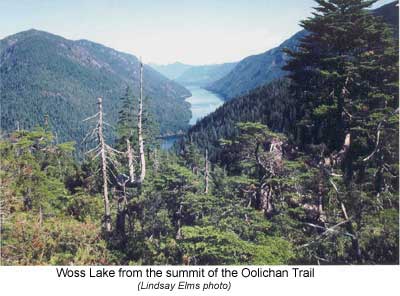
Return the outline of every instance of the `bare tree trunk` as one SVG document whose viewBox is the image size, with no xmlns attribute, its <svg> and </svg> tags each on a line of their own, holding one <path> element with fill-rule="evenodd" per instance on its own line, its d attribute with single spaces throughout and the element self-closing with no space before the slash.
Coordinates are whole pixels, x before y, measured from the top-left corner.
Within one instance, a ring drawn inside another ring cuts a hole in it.
<svg viewBox="0 0 400 296">
<path fill-rule="evenodd" d="M 134 170 L 133 153 L 132 148 L 130 142 L 128 138 L 126 139 L 127 147 L 128 165 L 129 169 L 130 181 L 132 184 L 135 180 Z"/>
<path fill-rule="evenodd" d="M 209 181 L 209 175 L 208 158 L 208 149 L 206 149 L 205 154 L 205 191 L 206 195 L 208 193 Z"/>
<path fill-rule="evenodd" d="M 43 213 L 42 208 L 40 205 L 39 212 L 39 225 L 42 226 L 43 222 Z"/>
<path fill-rule="evenodd" d="M 319 182 L 318 189 L 318 216 L 319 214 L 318 220 L 324 224 L 325 224 L 326 218 L 323 208 L 323 187 L 322 180 L 322 176 L 321 174 L 321 178 Z"/>
<path fill-rule="evenodd" d="M 143 64 L 141 60 L 140 61 L 140 97 L 139 102 L 138 123 L 138 138 L 140 162 L 140 166 L 141 170 L 139 182 L 142 183 L 144 180 L 146 173 L 146 168 L 145 159 L 144 148 L 143 135 L 142 126 L 143 104 Z"/>
<path fill-rule="evenodd" d="M 119 185 L 122 187 L 122 192 L 120 192 L 120 195 L 118 199 L 117 209 L 116 226 L 116 231 L 119 235 L 121 240 L 121 247 L 124 248 L 126 243 L 126 233 L 125 229 L 126 219 L 127 209 L 126 211 L 127 204 L 126 183 L 126 182 L 123 183 Z"/>
<path fill-rule="evenodd" d="M 341 208 L 344 219 L 347 221 L 346 226 L 347 231 L 351 234 L 352 244 L 354 254 L 358 262 L 358 263 L 362 263 L 362 255 L 360 246 L 357 234 L 354 229 L 352 222 L 349 216 L 348 215 L 347 210 L 343 201 L 341 198 L 340 193 L 336 185 L 332 180 L 333 179 L 329 179 L 329 181 L 333 187 L 336 193 L 337 198 L 340 203 Z"/>
<path fill-rule="evenodd" d="M 259 172 L 262 173 L 263 171 L 263 175 L 260 179 L 260 185 L 258 193 L 259 197 L 259 206 L 263 212 L 266 217 L 271 217 L 275 209 L 274 204 L 274 198 L 276 189 L 276 185 L 275 185 L 268 180 L 279 174 L 281 170 L 282 166 L 282 157 L 283 159 L 282 148 L 283 142 L 278 139 L 272 139 L 270 143 L 270 147 L 269 152 L 265 153 L 260 153 L 260 147 L 263 143 L 257 143 L 255 151 L 255 158 L 258 165 Z"/>
<path fill-rule="evenodd" d="M 157 153 L 157 149 L 155 147 L 154 152 L 154 160 L 153 164 L 154 172 L 157 173 L 159 169 L 159 162 Z"/>
<path fill-rule="evenodd" d="M 178 217 L 177 221 L 178 231 L 177 229 L 176 239 L 178 239 L 178 240 L 182 238 L 181 223 L 182 211 L 183 205 L 182 207 L 182 203 L 179 208 L 179 209 L 176 214 L 177 214 L 177 219 Z"/>
<path fill-rule="evenodd" d="M 274 200 L 273 202 L 274 194 L 274 188 L 272 184 L 265 183 L 266 180 L 264 180 L 261 185 L 259 189 L 259 200 L 260 204 L 259 206 L 263 213 L 267 218 L 270 218 L 274 212 Z"/>
<path fill-rule="evenodd" d="M 103 121 L 103 111 L 102 98 L 98 97 L 98 112 L 94 115 L 87 118 L 82 121 L 89 121 L 87 120 L 97 119 L 96 129 L 94 129 L 86 135 L 83 141 L 94 139 L 96 136 L 98 145 L 94 148 L 90 150 L 85 153 L 86 154 L 94 153 L 92 160 L 98 157 L 100 158 L 100 163 L 103 182 L 103 190 L 104 212 L 104 227 L 107 233 L 111 233 L 111 214 L 108 187 L 108 179 L 107 174 L 108 170 L 107 161 L 113 162 L 111 157 L 115 155 L 115 153 L 121 154 L 123 153 L 107 145 L 104 138 L 104 124 L 108 124 Z"/>
<path fill-rule="evenodd" d="M 49 116 L 46 114 L 44 117 L 44 128 L 47 130 L 49 126 Z"/>
<path fill-rule="evenodd" d="M 101 166 L 103 182 L 103 194 L 105 213 L 104 218 L 105 228 L 107 232 L 111 232 L 111 220 L 110 207 L 108 195 L 108 187 L 107 170 L 106 149 L 106 145 L 104 140 L 103 129 L 103 115 L 102 102 L 102 98 L 98 98 L 99 113 L 98 130 L 98 140 L 100 144 L 100 148 Z"/>
</svg>

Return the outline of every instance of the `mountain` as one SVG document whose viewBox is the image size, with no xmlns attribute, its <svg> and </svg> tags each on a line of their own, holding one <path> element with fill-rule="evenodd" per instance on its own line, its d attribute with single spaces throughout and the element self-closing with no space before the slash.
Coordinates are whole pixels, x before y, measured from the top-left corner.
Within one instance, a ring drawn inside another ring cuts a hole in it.
<svg viewBox="0 0 400 296">
<path fill-rule="evenodd" d="M 234 68 L 237 63 L 225 63 L 221 64 L 201 65 L 189 65 L 176 62 L 176 63 L 165 65 L 150 64 L 150 66 L 170 79 L 175 81 L 183 85 L 188 85 L 205 86 L 210 84 L 218 80 L 226 75 Z"/>
<path fill-rule="evenodd" d="M 103 97 L 106 120 L 115 127 L 118 116 L 119 99 L 125 92 L 128 85 L 137 96 L 139 87 L 139 61 L 134 55 L 123 53 L 87 40 L 72 41 L 46 32 L 35 30 L 29 30 L 7 37 L 0 41 L 0 60 L 1 90 L 0 102 L 1 108 L 1 129 L 7 131 L 15 128 L 17 122 L 24 128 L 29 128 L 42 123 L 47 113 L 50 124 L 61 140 L 73 140 L 80 142 L 89 128 L 82 120 L 96 112 L 96 103 L 97 97 Z M 144 85 L 144 93 L 149 99 L 149 111 L 160 126 L 161 133 L 175 132 L 186 129 L 191 115 L 189 105 L 184 99 L 191 95 L 186 89 L 175 82 L 168 79 L 150 67 L 145 64 L 143 73 Z"/>
<path fill-rule="evenodd" d="M 237 63 L 226 63 L 222 64 L 209 65 L 197 66 L 193 66 L 185 71 L 174 80 L 183 85 L 192 85 L 205 86 L 218 80 L 226 75 L 235 67 Z"/>
<path fill-rule="evenodd" d="M 176 63 L 164 65 L 160 65 L 152 63 L 149 64 L 151 67 L 168 78 L 172 80 L 174 80 L 181 75 L 187 70 L 193 67 L 193 66 L 185 64 L 178 62 L 174 62 Z"/>
<path fill-rule="evenodd" d="M 261 54 L 250 56 L 244 59 L 237 64 L 230 73 L 206 87 L 206 88 L 219 94 L 228 100 L 238 96 L 244 95 L 248 92 L 273 80 L 281 77 L 285 75 L 285 72 L 281 69 L 283 65 L 285 65 L 288 58 L 286 54 L 281 50 L 284 48 L 294 49 L 301 38 L 305 35 L 305 31 L 300 31 L 277 47 L 267 51 Z"/>
<path fill-rule="evenodd" d="M 399 6 L 398 1 L 394 1 L 394 2 L 389 3 L 378 8 L 372 11 L 376 16 L 378 16 L 382 17 L 385 22 L 389 24 L 393 28 L 395 37 L 398 38 L 399 34 Z"/>
<path fill-rule="evenodd" d="M 285 75 L 285 73 L 281 68 L 285 65 L 288 58 L 286 54 L 282 51 L 285 48 L 294 49 L 300 39 L 307 33 L 303 30 L 291 37 L 277 47 L 260 54 L 247 57 L 238 63 L 230 73 L 206 87 L 206 88 L 219 94 L 228 100 L 238 96 L 246 94 L 250 91 Z M 396 36 L 398 36 L 399 20 L 398 0 L 380 7 L 371 12 L 377 16 L 380 16 L 390 25 L 394 28 Z"/>
</svg>

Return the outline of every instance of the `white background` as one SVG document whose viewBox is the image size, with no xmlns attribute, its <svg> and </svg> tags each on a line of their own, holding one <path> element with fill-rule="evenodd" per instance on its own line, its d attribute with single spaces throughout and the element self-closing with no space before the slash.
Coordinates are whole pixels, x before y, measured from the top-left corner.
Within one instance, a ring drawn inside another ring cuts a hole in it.
<svg viewBox="0 0 400 296">
<path fill-rule="evenodd" d="M 399 290 L 400 266 L 315 266 L 315 278 L 241 278 L 225 278 L 187 279 L 166 278 L 150 279 L 145 277 L 141 279 L 133 278 L 88 278 L 89 267 L 69 267 L 75 270 L 85 269 L 87 274 L 86 278 L 58 278 L 55 267 L 0 267 L 0 295 L 66 295 L 70 296 L 91 295 L 105 295 L 109 296 L 124 295 L 188 295 L 192 296 L 199 295 L 291 295 L 326 296 L 367 295 L 384 296 L 397 294 Z M 208 282 L 231 282 L 232 287 L 230 291 L 217 290 L 204 292 L 200 290 L 176 290 L 172 292 L 163 290 L 150 290 L 138 292 L 137 287 L 140 280 L 154 283 L 158 281 L 165 283 L 177 283 L 182 280 L 201 283 Z M 200 267 L 183 267 L 161 266 L 156 268 L 164 271 L 168 269 L 185 269 L 190 268 L 197 269 Z M 270 266 L 274 269 L 286 269 L 290 271 L 294 266 Z M 144 272 L 147 267 L 124 266 L 123 269 L 140 269 Z M 244 266 L 224 266 L 229 268 L 238 270 L 239 276 Z M 206 272 L 210 269 L 223 268 L 220 266 L 205 267 Z M 117 272 L 120 267 L 104 267 L 108 269 L 113 269 Z M 268 266 L 248 267 L 254 269 L 260 267 L 268 270 Z M 92 267 L 93 271 L 103 267 Z M 309 268 L 305 266 L 296 266 L 302 268 Z"/>
</svg>

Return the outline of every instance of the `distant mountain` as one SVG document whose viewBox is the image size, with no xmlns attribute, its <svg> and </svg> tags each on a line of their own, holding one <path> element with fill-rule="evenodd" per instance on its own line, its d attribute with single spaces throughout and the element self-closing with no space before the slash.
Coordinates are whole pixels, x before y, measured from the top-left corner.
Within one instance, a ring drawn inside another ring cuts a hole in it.
<svg viewBox="0 0 400 296">
<path fill-rule="evenodd" d="M 218 80 L 226 75 L 235 67 L 237 63 L 226 63 L 222 64 L 209 65 L 197 66 L 193 66 L 188 69 L 174 80 L 183 85 L 192 85 L 205 86 Z"/>
<path fill-rule="evenodd" d="M 71 140 L 81 141 L 88 127 L 81 121 L 86 117 L 96 112 L 96 103 L 97 97 L 103 97 L 106 120 L 112 125 L 116 124 L 121 95 L 125 92 L 127 85 L 133 90 L 134 94 L 138 94 L 139 61 L 135 56 L 117 51 L 99 44 L 86 40 L 72 41 L 56 35 L 36 30 L 29 30 L 8 37 L 0 41 L 0 71 L 1 79 L 0 94 L 1 116 L 1 129 L 5 131 L 15 129 L 17 120 L 23 128 L 29 128 L 43 122 L 45 114 L 49 114 L 49 120 L 52 127 L 63 140 Z M 149 110 L 160 125 L 161 133 L 175 132 L 186 129 L 191 115 L 189 105 L 184 99 L 191 95 L 186 89 L 175 82 L 168 79 L 150 67 L 144 66 L 144 94 L 149 97 Z"/>
<path fill-rule="evenodd" d="M 176 62 L 172 64 L 162 65 L 152 63 L 148 64 L 154 69 L 168 78 L 172 80 L 174 80 L 184 73 L 187 70 L 193 67 L 193 66 L 185 64 L 178 62 Z"/>
<path fill-rule="evenodd" d="M 237 63 L 212 64 L 210 65 L 189 65 L 176 62 L 176 63 L 165 65 L 150 64 L 150 66 L 170 79 L 175 81 L 183 85 L 190 85 L 203 86 L 208 85 L 221 78 L 228 74 L 235 66 Z"/>
<path fill-rule="evenodd" d="M 303 29 L 277 47 L 260 54 L 247 57 L 241 61 L 234 67 L 230 73 L 206 87 L 206 88 L 219 94 L 227 100 L 243 95 L 256 88 L 264 85 L 278 78 L 285 76 L 285 72 L 281 68 L 285 65 L 288 58 L 286 54 L 282 51 L 285 48 L 294 49 L 297 45 L 299 41 L 306 33 Z M 373 10 L 372 13 L 383 18 L 383 20 L 393 27 L 396 35 L 398 38 L 399 26 L 399 14 L 398 1 L 393 2 Z"/>
<path fill-rule="evenodd" d="M 382 17 L 385 22 L 389 24 L 393 28 L 396 38 L 398 38 L 399 34 L 399 1 L 395 1 L 388 4 L 382 6 L 372 11 L 374 15 Z"/>
<path fill-rule="evenodd" d="M 283 65 L 285 65 L 288 58 L 286 54 L 281 50 L 284 48 L 294 49 L 297 45 L 299 40 L 305 35 L 305 31 L 300 31 L 277 47 L 267 51 L 261 54 L 250 56 L 244 59 L 237 64 L 230 73 L 206 87 L 208 89 L 217 93 L 218 93 L 228 100 L 245 94 L 254 89 L 285 75 L 285 72 L 281 69 Z"/>
</svg>

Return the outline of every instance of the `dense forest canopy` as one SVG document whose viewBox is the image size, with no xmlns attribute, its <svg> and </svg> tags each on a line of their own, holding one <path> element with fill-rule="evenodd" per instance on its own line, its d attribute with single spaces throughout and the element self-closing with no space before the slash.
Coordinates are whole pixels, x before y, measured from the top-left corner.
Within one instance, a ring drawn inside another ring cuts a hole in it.
<svg viewBox="0 0 400 296">
<path fill-rule="evenodd" d="M 53 126 L 46 121 L 29 130 L 21 128 L 2 137 L 0 142 L 1 164 L 1 203 L 2 265 L 153 264 L 399 264 L 399 177 L 398 42 L 393 37 L 393 31 L 384 21 L 367 10 L 374 1 L 356 0 L 317 0 L 313 16 L 300 24 L 308 33 L 299 40 L 297 50 L 285 49 L 289 58 L 284 69 L 289 76 L 261 87 L 246 95 L 232 100 L 191 128 L 186 137 L 170 151 L 161 151 L 157 139 L 157 120 L 146 108 L 150 103 L 146 97 L 146 88 L 135 97 L 129 88 L 125 89 L 120 98 L 117 126 L 112 130 L 102 118 L 112 108 L 101 99 L 91 103 L 92 112 L 86 123 L 93 129 L 85 138 L 93 147 L 79 163 L 73 156 L 75 143 L 57 141 Z M 139 65 L 139 90 L 142 88 L 143 68 Z M 112 144 L 105 135 L 108 131 L 116 138 Z"/>
<path fill-rule="evenodd" d="M 91 114 L 98 97 L 103 97 L 106 110 L 105 118 L 110 124 L 117 121 L 119 108 L 119 98 L 123 96 L 128 85 L 137 99 L 139 92 L 139 61 L 135 56 L 117 51 L 99 44 L 84 40 L 73 41 L 42 31 L 30 30 L 7 37 L 0 41 L 0 72 L 1 78 L 0 93 L 1 115 L 1 129 L 5 131 L 12 131 L 17 127 L 29 129 L 44 122 L 44 115 L 48 115 L 48 120 L 60 141 L 73 140 L 79 144 L 87 131 L 88 126 L 81 121 Z M 160 129 L 160 134 L 174 133 L 186 130 L 190 117 L 189 103 L 183 101 L 191 94 L 185 88 L 161 75 L 149 66 L 144 66 L 144 89 L 146 94 L 150 99 L 147 108 L 157 122 Z M 113 135 L 109 134 L 110 140 Z"/>
</svg>

